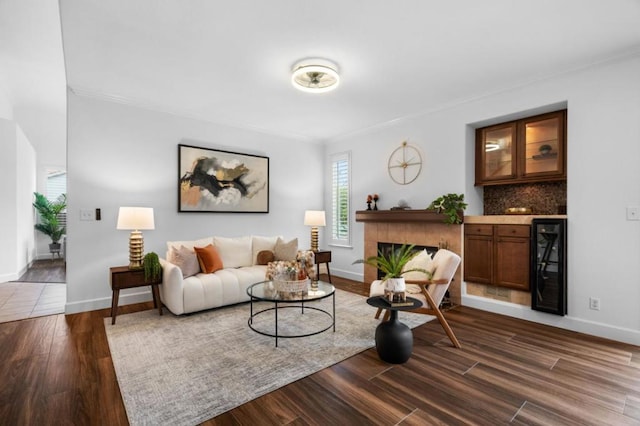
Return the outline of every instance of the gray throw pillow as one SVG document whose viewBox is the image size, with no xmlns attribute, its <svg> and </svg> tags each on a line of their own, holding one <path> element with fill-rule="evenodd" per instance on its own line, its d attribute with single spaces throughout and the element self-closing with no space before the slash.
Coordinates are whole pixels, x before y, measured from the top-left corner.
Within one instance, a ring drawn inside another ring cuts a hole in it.
<svg viewBox="0 0 640 426">
<path fill-rule="evenodd" d="M 179 249 L 172 248 L 170 252 L 168 261 L 181 269 L 184 278 L 198 274 L 200 271 L 200 266 L 195 251 L 189 249 L 181 245 Z"/>
<path fill-rule="evenodd" d="M 274 256 L 276 261 L 280 260 L 291 261 L 296 259 L 298 248 L 298 242 L 297 238 L 293 239 L 289 242 L 285 242 L 282 238 L 278 238 L 274 250 Z"/>
</svg>

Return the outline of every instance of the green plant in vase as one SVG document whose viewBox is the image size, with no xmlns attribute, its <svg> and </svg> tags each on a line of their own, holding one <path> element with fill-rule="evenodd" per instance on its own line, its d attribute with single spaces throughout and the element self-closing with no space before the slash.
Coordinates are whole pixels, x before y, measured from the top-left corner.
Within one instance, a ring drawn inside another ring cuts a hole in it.
<svg viewBox="0 0 640 426">
<path fill-rule="evenodd" d="M 390 252 L 386 254 L 379 250 L 377 256 L 372 256 L 366 259 L 359 259 L 353 262 L 353 264 L 363 263 L 375 267 L 384 274 L 382 280 L 388 283 L 384 284 L 389 291 L 399 292 L 405 290 L 405 284 L 403 274 L 409 272 L 421 272 L 425 274 L 430 278 L 431 274 L 427 271 L 421 268 L 412 268 L 405 270 L 404 269 L 408 262 L 418 253 L 414 251 L 414 245 L 403 244 L 400 248 L 396 249 L 392 244 Z"/>
</svg>

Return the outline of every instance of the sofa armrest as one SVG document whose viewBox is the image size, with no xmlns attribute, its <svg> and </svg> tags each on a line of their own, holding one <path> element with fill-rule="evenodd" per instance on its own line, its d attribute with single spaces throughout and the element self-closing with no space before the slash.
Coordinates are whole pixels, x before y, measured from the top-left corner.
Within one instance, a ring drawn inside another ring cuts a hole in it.
<svg viewBox="0 0 640 426">
<path fill-rule="evenodd" d="M 163 304 L 173 313 L 177 315 L 184 313 L 183 292 L 183 277 L 181 269 L 176 265 L 171 263 L 165 259 L 159 259 L 163 268 L 163 278 L 162 285 L 160 286 L 160 293 Z"/>
</svg>

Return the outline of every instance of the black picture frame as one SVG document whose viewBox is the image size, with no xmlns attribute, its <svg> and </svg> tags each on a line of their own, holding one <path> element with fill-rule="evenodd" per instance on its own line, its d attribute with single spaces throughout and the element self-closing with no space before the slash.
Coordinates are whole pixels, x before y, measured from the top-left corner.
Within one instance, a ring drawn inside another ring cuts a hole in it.
<svg viewBox="0 0 640 426">
<path fill-rule="evenodd" d="M 269 213 L 269 157 L 180 144 L 178 148 L 178 212 L 253 213 Z"/>
</svg>

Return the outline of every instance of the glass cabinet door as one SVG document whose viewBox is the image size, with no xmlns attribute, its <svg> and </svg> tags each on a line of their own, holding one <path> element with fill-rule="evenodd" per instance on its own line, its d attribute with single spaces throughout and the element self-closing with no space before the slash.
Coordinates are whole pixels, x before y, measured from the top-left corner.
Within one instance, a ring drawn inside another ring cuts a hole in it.
<svg viewBox="0 0 640 426">
<path fill-rule="evenodd" d="M 523 176 L 554 174 L 559 174 L 563 173 L 563 122 L 561 114 L 554 113 L 539 117 L 534 121 L 526 121 L 523 123 L 524 131 L 522 137 L 524 141 L 524 166 L 522 172 Z"/>
<path fill-rule="evenodd" d="M 476 179 L 480 181 L 497 180 L 514 177 L 516 172 L 516 127 L 515 123 L 500 125 L 481 129 L 481 144 L 477 147 L 478 153 L 477 157 L 482 158 L 480 166 L 481 174 Z"/>
</svg>

